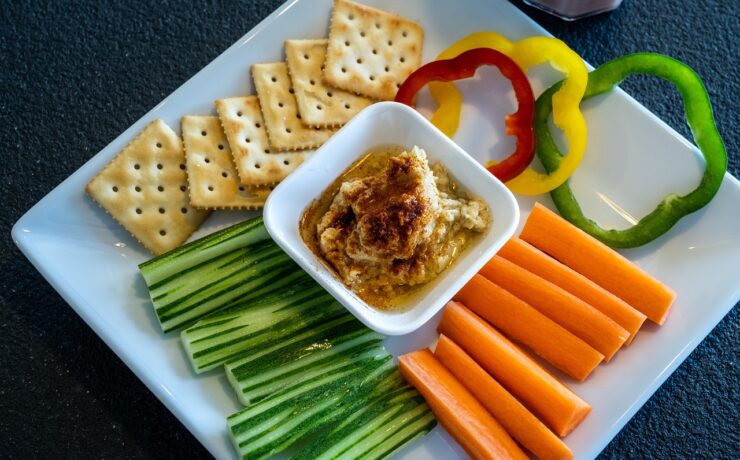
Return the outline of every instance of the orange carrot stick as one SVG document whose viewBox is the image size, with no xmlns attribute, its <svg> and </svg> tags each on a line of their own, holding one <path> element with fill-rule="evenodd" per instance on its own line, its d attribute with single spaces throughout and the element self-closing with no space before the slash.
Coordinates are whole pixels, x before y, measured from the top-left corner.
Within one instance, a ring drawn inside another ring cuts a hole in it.
<svg viewBox="0 0 740 460">
<path fill-rule="evenodd" d="M 604 355 L 607 363 L 624 343 L 630 334 L 614 321 L 590 305 L 559 287 L 499 256 L 495 256 L 483 267 L 479 273 L 529 304 Z"/>
<path fill-rule="evenodd" d="M 528 347 L 535 353 L 563 372 L 581 381 L 585 379 L 602 360 L 604 356 L 585 342 L 528 304 L 494 283 L 477 274 L 455 295 L 454 300 L 460 302 L 472 311 L 487 321 L 510 338 Z"/>
<path fill-rule="evenodd" d="M 475 398 L 434 356 L 428 349 L 422 349 L 399 357 L 399 369 L 405 379 L 421 393 L 439 421 L 473 459 L 529 459 L 498 422 Z"/>
<path fill-rule="evenodd" d="M 514 439 L 540 459 L 547 460 L 557 460 L 572 459 L 573 455 L 569 448 L 551 431 L 456 344 L 446 336 L 441 335 L 434 353 L 436 357 L 481 403 L 503 426 Z"/>
<path fill-rule="evenodd" d="M 502 257 L 560 287 L 589 304 L 609 317 L 616 322 L 631 334 L 625 344 L 631 343 L 646 318 L 646 316 L 621 299 L 584 276 L 559 262 L 521 239 L 514 237 L 506 243 L 498 253 Z"/>
<path fill-rule="evenodd" d="M 449 302 L 444 310 L 438 331 L 454 341 L 509 391 L 559 436 L 563 437 L 573 430 L 591 410 L 591 406 L 546 371 L 526 354 L 492 327 L 462 305 L 455 302 Z"/>
<path fill-rule="evenodd" d="M 617 296 L 643 313 L 652 321 L 658 324 L 663 324 L 676 295 L 673 290 L 618 253 L 568 222 L 564 219 L 540 204 L 535 204 L 520 236 L 524 240 L 555 258 Z"/>
</svg>

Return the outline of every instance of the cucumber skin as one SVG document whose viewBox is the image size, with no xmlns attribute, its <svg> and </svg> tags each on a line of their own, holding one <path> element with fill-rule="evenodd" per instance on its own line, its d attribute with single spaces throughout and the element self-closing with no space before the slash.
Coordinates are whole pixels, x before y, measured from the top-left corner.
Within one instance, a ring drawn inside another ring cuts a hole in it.
<svg viewBox="0 0 740 460">
<path fill-rule="evenodd" d="M 282 347 L 244 364 L 233 366 L 228 362 L 225 366 L 228 379 L 241 403 L 248 406 L 269 397 L 269 393 L 258 396 L 249 396 L 261 392 L 266 386 L 277 387 L 276 391 L 291 384 L 291 380 L 317 366 L 328 366 L 349 356 L 356 350 L 367 345 L 379 345 L 383 337 L 369 330 L 348 314 L 330 322 L 336 324 L 324 329 L 320 326 L 317 332 L 290 344 L 286 347 Z M 247 387 L 247 382 L 253 377 L 269 372 L 275 374 L 275 372 L 309 358 L 318 359 L 307 366 L 305 365 L 283 373 L 278 373 L 266 380 L 261 380 Z M 360 339 L 361 343 L 339 351 L 332 350 Z"/>
<path fill-rule="evenodd" d="M 159 274 L 167 272 L 166 268 L 172 263 L 174 267 L 178 265 L 175 261 L 195 252 L 201 253 L 205 250 L 215 246 L 224 245 L 229 241 L 241 237 L 246 241 L 256 242 L 269 239 L 262 217 L 258 217 L 230 226 L 199 239 L 185 244 L 140 264 L 139 269 L 148 285 L 157 283 Z M 200 258 L 195 258 L 196 262 L 190 262 L 188 266 L 198 265 Z M 205 260 L 211 260 L 213 256 Z M 222 252 L 227 253 L 228 249 Z M 179 268 L 178 272 L 183 270 Z"/>
<path fill-rule="evenodd" d="M 268 277 L 274 278 L 276 274 L 286 274 L 299 269 L 287 255 L 281 252 L 276 252 L 271 258 L 261 261 L 270 268 L 262 267 L 262 271 L 258 270 L 257 265 L 246 267 L 227 276 L 205 285 L 181 299 L 175 300 L 175 304 L 170 303 L 163 306 L 156 300 L 152 301 L 155 306 L 155 311 L 165 333 L 191 325 L 206 316 L 215 314 L 228 307 L 245 296 L 251 296 L 251 292 L 246 291 L 238 295 L 234 293 L 232 287 L 236 286 L 236 289 L 246 289 L 247 285 L 254 284 L 252 290 L 260 289 L 258 286 L 264 283 Z M 214 303 L 214 305 L 204 309 L 205 304 Z M 193 316 L 192 311 L 202 310 Z M 180 308 L 173 311 L 173 307 Z M 247 276 L 248 271 L 253 273 Z"/>
<path fill-rule="evenodd" d="M 408 421 L 406 426 L 400 428 L 364 451 L 361 458 L 381 448 L 385 451 L 379 458 L 383 458 L 400 449 L 411 440 L 428 432 L 437 424 L 423 399 L 416 390 L 406 384 L 405 386 L 378 397 L 373 401 L 367 401 L 366 405 L 337 427 L 323 434 L 299 451 L 291 460 L 311 460 L 319 458 L 338 444 L 350 440 L 351 444 L 347 446 L 340 452 L 335 452 L 331 458 L 343 458 L 346 452 L 358 443 L 376 434 L 377 430 L 366 434 L 356 439 L 352 439 L 364 427 L 385 414 L 391 412 L 391 417 L 383 426 L 389 425 L 394 419 L 401 418 L 410 411 L 424 406 L 419 415 Z M 400 442 L 387 446 L 382 445 L 405 431 L 407 426 L 422 418 L 431 416 L 431 422 L 424 424 L 418 429 L 407 434 Z"/>
<path fill-rule="evenodd" d="M 311 394 L 294 407 L 294 412 L 299 412 L 331 395 L 326 393 L 340 392 L 340 397 L 335 404 L 306 420 L 293 430 L 291 435 L 275 441 L 257 449 L 244 452 L 239 445 L 238 434 L 245 429 L 231 422 L 250 408 L 245 409 L 230 416 L 227 420 L 230 434 L 237 450 L 243 459 L 266 458 L 281 452 L 294 444 L 335 423 L 359 406 L 371 395 L 383 380 L 387 378 L 395 369 L 390 356 L 386 354 L 380 361 L 380 365 L 372 369 L 369 373 L 363 372 L 351 378 L 339 389 L 335 388 L 331 391 L 323 393 L 323 397 L 317 398 L 321 393 Z M 270 400 L 268 398 L 251 407 L 258 406 Z M 252 422 L 257 423 L 266 416 L 262 414 L 262 416 Z M 363 369 L 368 370 L 367 366 Z"/>
<path fill-rule="evenodd" d="M 238 324 L 249 318 L 251 312 L 248 310 L 224 322 L 219 322 L 217 318 L 208 319 L 215 322 L 216 326 L 212 328 L 209 335 L 203 335 L 208 330 L 195 325 L 197 334 L 193 335 L 189 328 L 181 332 L 181 339 L 194 370 L 199 374 L 240 358 L 256 347 L 268 346 L 304 331 L 323 321 L 329 321 L 348 313 L 327 294 L 310 300 L 311 305 L 302 304 L 294 305 L 288 309 L 279 309 L 272 312 L 276 315 L 282 312 L 284 317 L 261 328 L 247 329 L 244 334 L 233 337 L 235 331 L 228 332 L 232 329 L 244 329 Z M 218 336 L 223 334 L 227 336 L 220 342 Z M 270 306 L 261 306 L 262 309 L 269 310 Z M 209 342 L 206 347 L 201 346 L 205 342 Z"/>
<path fill-rule="evenodd" d="M 139 265 L 139 270 L 147 286 L 152 303 L 163 333 L 189 326 L 201 318 L 222 309 L 231 308 L 238 300 L 228 296 L 229 277 L 234 277 L 232 283 L 255 282 L 264 277 L 263 288 L 254 287 L 256 291 L 270 286 L 276 275 L 286 275 L 285 270 L 301 270 L 270 238 L 260 216 L 223 229 L 174 249 Z M 254 254 L 253 263 L 242 264 L 231 269 L 227 265 L 239 264 L 242 259 L 234 255 L 235 251 L 248 249 L 247 254 Z M 178 279 L 185 276 L 190 286 L 183 297 L 166 300 L 184 286 L 181 282 L 178 286 Z M 265 256 L 264 265 L 271 268 L 262 271 L 258 268 Z M 201 277 L 192 276 L 200 270 L 205 271 Z"/>
</svg>

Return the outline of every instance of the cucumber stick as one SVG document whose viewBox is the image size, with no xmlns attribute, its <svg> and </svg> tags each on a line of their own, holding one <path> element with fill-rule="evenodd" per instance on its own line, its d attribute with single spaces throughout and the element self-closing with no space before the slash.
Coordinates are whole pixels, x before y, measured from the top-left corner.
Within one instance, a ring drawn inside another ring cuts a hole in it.
<svg viewBox="0 0 740 460">
<path fill-rule="evenodd" d="M 154 285 L 183 271 L 196 266 L 237 249 L 270 239 L 261 216 L 229 227 L 202 238 L 179 247 L 139 265 L 140 270 L 148 286 Z"/>
<path fill-rule="evenodd" d="M 230 312 L 208 316 L 182 332 L 181 337 L 187 353 L 196 372 L 200 373 L 212 369 L 229 361 L 239 359 L 244 355 L 275 346 L 292 337 L 312 331 L 318 325 L 350 314 L 314 281 L 305 282 L 306 288 L 297 291 L 289 290 L 274 294 L 252 304 Z"/>
<path fill-rule="evenodd" d="M 284 289 L 297 279 L 307 275 L 269 238 L 261 218 L 257 218 L 230 227 L 185 245 L 142 264 L 139 268 L 148 288 L 157 317 L 164 332 L 184 327 L 204 316 Z"/>
<path fill-rule="evenodd" d="M 237 360 L 226 363 L 225 368 L 228 379 L 242 404 L 249 405 L 258 402 L 273 393 L 288 386 L 304 380 L 313 373 L 329 371 L 342 365 L 357 350 L 367 346 L 381 344 L 382 336 L 368 329 L 350 315 L 344 314 L 335 319 L 318 324 L 307 331 L 287 337 L 271 346 L 257 349 Z"/>
<path fill-rule="evenodd" d="M 234 444 L 243 459 L 265 458 L 283 451 L 295 443 L 337 422 L 355 409 L 379 388 L 384 387 L 383 382 L 387 380 L 394 381 L 392 359 L 381 346 L 371 345 L 363 351 L 359 351 L 345 364 L 329 371 L 320 370 L 300 381 L 228 417 L 227 425 Z"/>
<path fill-rule="evenodd" d="M 425 434 L 433 428 L 436 424 L 433 414 L 417 391 L 411 387 L 406 386 L 370 401 L 335 428 L 325 432 L 306 446 L 293 457 L 294 460 L 355 459 L 378 459 L 388 457 L 412 440 Z"/>
</svg>

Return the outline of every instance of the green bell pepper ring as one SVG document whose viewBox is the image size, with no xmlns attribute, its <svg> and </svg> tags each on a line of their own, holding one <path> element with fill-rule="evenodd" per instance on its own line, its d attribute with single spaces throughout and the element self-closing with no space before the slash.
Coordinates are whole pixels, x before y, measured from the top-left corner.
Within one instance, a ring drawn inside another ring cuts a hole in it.
<svg viewBox="0 0 740 460">
<path fill-rule="evenodd" d="M 678 90 L 683 100 L 687 122 L 692 132 L 694 140 L 705 160 L 705 169 L 699 186 L 691 192 L 682 196 L 671 194 L 665 197 L 654 210 L 639 220 L 637 224 L 624 230 L 604 229 L 592 220 L 585 217 L 571 189 L 568 182 L 553 190 L 551 196 L 559 212 L 564 218 L 602 242 L 614 248 L 628 248 L 641 246 L 652 241 L 665 233 L 684 216 L 700 209 L 709 203 L 718 191 L 727 169 L 727 156 L 723 141 L 716 127 L 708 94 L 700 78 L 689 66 L 675 59 L 656 53 L 636 53 L 617 58 L 605 63 L 590 73 L 584 100 L 608 92 L 632 74 L 641 73 L 652 75 L 671 82 Z M 548 119 L 552 109 L 552 97 L 562 82 L 551 87 L 538 98 L 535 111 L 536 154 L 548 172 L 557 170 L 563 155 L 555 144 L 548 126 Z"/>
</svg>

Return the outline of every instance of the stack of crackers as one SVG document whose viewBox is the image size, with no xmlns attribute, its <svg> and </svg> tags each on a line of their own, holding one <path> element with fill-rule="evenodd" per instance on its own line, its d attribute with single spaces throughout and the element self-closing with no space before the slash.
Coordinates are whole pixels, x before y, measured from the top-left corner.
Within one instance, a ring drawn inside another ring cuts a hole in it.
<svg viewBox="0 0 740 460">
<path fill-rule="evenodd" d="M 181 117 L 182 139 L 160 119 L 152 122 L 87 185 L 86 191 L 152 253 L 158 255 L 182 244 L 214 209 L 260 209 L 273 187 L 304 161 L 309 154 L 360 111 L 377 100 L 392 100 L 401 84 L 421 63 L 423 30 L 418 24 L 387 12 L 345 0 L 335 0 L 328 38 L 285 41 L 285 62 L 253 64 L 251 71 L 257 95 L 219 99 L 214 102 L 218 116 L 205 115 Z"/>
</svg>

